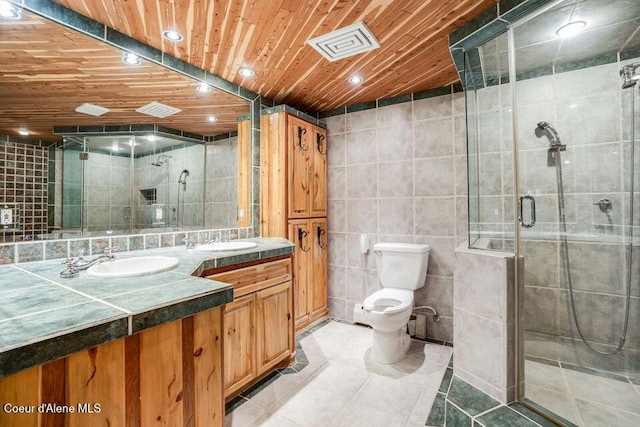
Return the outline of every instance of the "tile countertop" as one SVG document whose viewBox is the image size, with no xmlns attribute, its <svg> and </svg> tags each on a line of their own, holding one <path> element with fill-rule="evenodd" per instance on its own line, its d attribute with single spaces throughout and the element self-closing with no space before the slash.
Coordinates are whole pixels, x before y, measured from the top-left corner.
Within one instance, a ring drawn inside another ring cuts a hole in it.
<svg viewBox="0 0 640 427">
<path fill-rule="evenodd" d="M 241 240 L 256 242 L 258 247 L 246 250 L 219 252 L 206 252 L 177 247 L 117 253 L 117 259 L 156 255 L 177 257 L 181 265 L 170 271 L 138 277 L 115 279 L 97 279 L 88 277 L 85 270 L 73 279 L 61 279 L 59 273 L 65 269 L 60 260 L 33 262 L 0 266 L 0 378 L 30 367 L 45 363 L 164 323 L 185 317 L 233 301 L 233 288 L 228 284 L 198 277 L 202 272 L 209 269 L 293 253 L 294 245 L 286 239 L 255 238 Z"/>
</svg>

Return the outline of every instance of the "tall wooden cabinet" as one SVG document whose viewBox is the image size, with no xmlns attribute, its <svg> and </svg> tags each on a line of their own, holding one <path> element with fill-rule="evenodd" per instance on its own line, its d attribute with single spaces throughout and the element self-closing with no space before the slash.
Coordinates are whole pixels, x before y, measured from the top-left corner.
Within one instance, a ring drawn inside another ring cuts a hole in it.
<svg viewBox="0 0 640 427">
<path fill-rule="evenodd" d="M 326 130 L 285 112 L 280 112 L 261 116 L 261 234 L 265 237 L 284 237 L 295 243 L 293 292 L 296 329 L 300 330 L 319 319 L 328 316 L 327 283 L 327 177 L 327 147 Z"/>
</svg>

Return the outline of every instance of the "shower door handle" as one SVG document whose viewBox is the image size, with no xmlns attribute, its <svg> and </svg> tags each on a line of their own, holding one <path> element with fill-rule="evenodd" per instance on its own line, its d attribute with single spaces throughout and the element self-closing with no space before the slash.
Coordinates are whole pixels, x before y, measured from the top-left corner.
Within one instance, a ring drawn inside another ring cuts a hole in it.
<svg viewBox="0 0 640 427">
<path fill-rule="evenodd" d="M 525 228 L 531 228 L 535 225 L 536 221 L 535 199 L 529 195 L 521 196 L 519 200 L 519 213 L 518 220 L 520 225 Z M 530 210 L 531 214 L 530 221 L 531 222 L 525 223 L 523 219 L 523 209 L 525 200 L 528 200 L 530 203 Z"/>
</svg>

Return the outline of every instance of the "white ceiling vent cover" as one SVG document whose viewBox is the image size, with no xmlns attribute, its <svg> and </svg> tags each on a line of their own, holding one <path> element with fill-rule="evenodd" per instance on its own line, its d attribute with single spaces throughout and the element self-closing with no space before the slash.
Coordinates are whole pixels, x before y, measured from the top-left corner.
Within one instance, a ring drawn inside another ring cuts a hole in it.
<svg viewBox="0 0 640 427">
<path fill-rule="evenodd" d="M 96 105 L 88 103 L 84 103 L 76 108 L 75 111 L 81 113 L 94 116 L 100 116 L 110 111 L 109 109 Z"/>
<path fill-rule="evenodd" d="M 164 118 L 173 115 L 183 110 L 173 107 L 157 102 L 152 102 L 135 110 L 140 113 L 160 118 Z"/>
<path fill-rule="evenodd" d="M 312 39 L 306 42 L 327 59 L 332 62 L 368 51 L 379 48 L 380 44 L 375 37 L 362 21 L 351 25 Z"/>
</svg>

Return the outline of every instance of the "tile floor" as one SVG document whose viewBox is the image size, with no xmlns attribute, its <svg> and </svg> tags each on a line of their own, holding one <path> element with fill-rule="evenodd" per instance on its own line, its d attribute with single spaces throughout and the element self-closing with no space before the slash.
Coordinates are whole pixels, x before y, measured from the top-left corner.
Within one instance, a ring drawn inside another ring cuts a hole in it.
<svg viewBox="0 0 640 427">
<path fill-rule="evenodd" d="M 530 360 L 525 360 L 525 396 L 533 402 L 582 427 L 600 427 L 605 426 L 628 427 L 635 427 L 640 426 L 640 385 L 634 384 L 626 378 L 622 377 L 614 379 L 562 367 Z"/>
<path fill-rule="evenodd" d="M 227 411 L 226 426 L 270 426 L 285 427 L 289 426 L 412 427 L 424 426 L 453 351 L 452 347 L 413 340 L 407 357 L 395 365 L 381 365 L 370 360 L 371 328 L 332 321 L 301 339 L 300 343 L 309 363 L 297 372 L 276 375 L 267 385 L 241 396 L 240 405 L 234 405 L 235 409 Z"/>
</svg>

